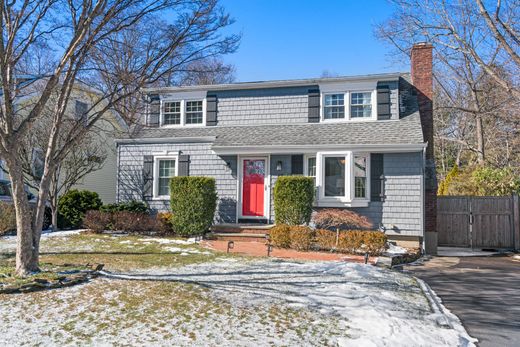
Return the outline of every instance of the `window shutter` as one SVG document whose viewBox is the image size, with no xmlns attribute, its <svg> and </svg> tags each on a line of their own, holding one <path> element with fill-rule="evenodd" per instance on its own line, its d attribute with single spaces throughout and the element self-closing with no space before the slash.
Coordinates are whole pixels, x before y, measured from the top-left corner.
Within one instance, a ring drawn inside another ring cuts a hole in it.
<svg viewBox="0 0 520 347">
<path fill-rule="evenodd" d="M 292 155 L 291 158 L 291 174 L 294 175 L 303 175 L 303 155 Z"/>
<path fill-rule="evenodd" d="M 217 124 L 217 96 L 215 95 L 207 95 L 206 100 L 206 125 L 209 126 L 216 126 Z"/>
<path fill-rule="evenodd" d="M 154 157 L 150 155 L 144 155 L 143 171 L 142 175 L 143 177 L 143 200 L 151 200 L 153 197 L 153 175 Z"/>
<path fill-rule="evenodd" d="M 384 120 L 391 119 L 390 98 L 390 89 L 386 85 L 382 86 L 377 86 L 377 116 L 379 120 Z"/>
<path fill-rule="evenodd" d="M 190 156 L 188 155 L 179 155 L 178 160 L 178 176 L 189 176 L 189 170 Z"/>
<path fill-rule="evenodd" d="M 311 123 L 319 123 L 320 119 L 320 93 L 319 89 L 310 89 L 308 92 L 308 122 Z"/>
<path fill-rule="evenodd" d="M 149 96 L 150 99 L 149 110 L 147 121 L 147 126 L 152 127 L 159 127 L 160 117 L 160 98 L 158 94 L 154 94 Z"/>
<path fill-rule="evenodd" d="M 371 161 L 370 166 L 371 174 L 370 180 L 371 188 L 370 186 L 371 196 L 371 201 L 384 201 L 384 155 L 380 153 L 371 153 L 370 158 Z"/>
</svg>

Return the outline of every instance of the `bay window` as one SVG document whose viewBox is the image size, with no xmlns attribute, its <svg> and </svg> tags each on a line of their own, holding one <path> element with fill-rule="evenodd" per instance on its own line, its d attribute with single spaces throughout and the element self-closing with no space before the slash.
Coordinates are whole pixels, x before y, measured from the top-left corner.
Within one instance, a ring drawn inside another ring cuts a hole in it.
<svg viewBox="0 0 520 347">
<path fill-rule="evenodd" d="M 369 161 L 369 154 L 348 151 L 344 152 L 319 152 L 314 155 L 306 157 L 305 172 L 307 176 L 314 177 L 318 193 L 316 202 L 317 206 L 330 207 L 359 207 L 368 206 L 370 193 L 368 184 L 370 175 Z"/>
</svg>

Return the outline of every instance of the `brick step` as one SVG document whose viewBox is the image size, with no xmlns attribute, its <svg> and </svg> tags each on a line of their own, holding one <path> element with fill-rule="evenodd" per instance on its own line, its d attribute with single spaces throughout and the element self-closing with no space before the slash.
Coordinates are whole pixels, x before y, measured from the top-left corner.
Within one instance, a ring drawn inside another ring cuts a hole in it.
<svg viewBox="0 0 520 347">
<path fill-rule="evenodd" d="M 257 233 L 232 233 L 228 232 L 222 233 L 211 232 L 206 234 L 205 238 L 210 240 L 231 241 L 235 241 L 258 242 L 266 242 L 266 233 L 261 234 Z"/>
<path fill-rule="evenodd" d="M 227 233 L 236 234 L 259 234 L 264 235 L 269 233 L 269 231 L 272 227 L 272 225 L 215 225 L 210 228 L 213 233 L 225 234 L 223 233 L 229 234 Z"/>
</svg>

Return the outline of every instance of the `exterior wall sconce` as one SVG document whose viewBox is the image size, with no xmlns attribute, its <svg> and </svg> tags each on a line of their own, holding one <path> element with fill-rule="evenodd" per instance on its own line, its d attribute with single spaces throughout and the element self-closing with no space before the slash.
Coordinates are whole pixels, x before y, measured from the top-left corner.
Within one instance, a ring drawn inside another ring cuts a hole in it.
<svg viewBox="0 0 520 347">
<path fill-rule="evenodd" d="M 281 171 L 282 169 L 282 161 L 278 160 L 280 161 L 277 161 L 276 168 L 277 171 Z"/>
</svg>

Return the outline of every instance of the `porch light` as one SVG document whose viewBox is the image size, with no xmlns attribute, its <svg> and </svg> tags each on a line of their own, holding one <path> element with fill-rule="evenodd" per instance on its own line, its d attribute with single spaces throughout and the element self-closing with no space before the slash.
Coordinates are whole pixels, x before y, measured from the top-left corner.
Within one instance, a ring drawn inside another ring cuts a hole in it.
<svg viewBox="0 0 520 347">
<path fill-rule="evenodd" d="M 282 169 L 282 161 L 278 160 L 280 161 L 277 161 L 276 169 L 277 171 L 281 171 Z"/>
</svg>

